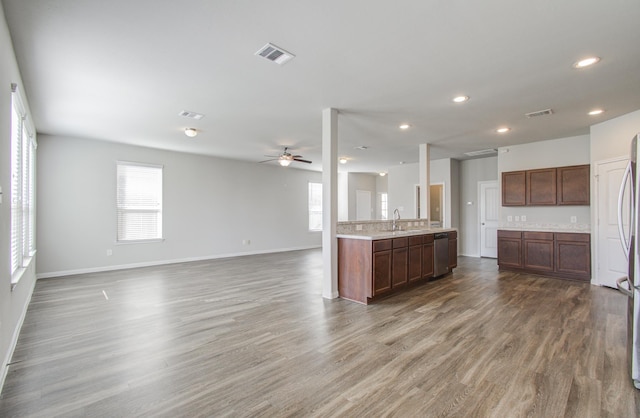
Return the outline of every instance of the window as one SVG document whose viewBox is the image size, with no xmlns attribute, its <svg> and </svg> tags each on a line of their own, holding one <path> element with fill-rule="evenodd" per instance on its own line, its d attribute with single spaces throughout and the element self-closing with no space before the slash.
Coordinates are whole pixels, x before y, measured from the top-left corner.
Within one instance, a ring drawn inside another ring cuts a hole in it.
<svg viewBox="0 0 640 418">
<path fill-rule="evenodd" d="M 379 194 L 380 198 L 380 208 L 381 220 L 387 220 L 388 218 L 388 194 L 386 193 L 381 193 Z"/>
<path fill-rule="evenodd" d="M 309 231 L 322 231 L 322 183 L 309 183 L 308 203 L 309 211 Z"/>
<path fill-rule="evenodd" d="M 124 242 L 158 240 L 162 240 L 162 182 L 163 166 L 123 162 L 117 162 L 117 242 Z"/>
<path fill-rule="evenodd" d="M 10 190 L 11 216 L 11 284 L 17 283 L 35 252 L 35 164 L 36 146 L 35 131 L 32 126 L 16 84 L 12 84 L 11 147 L 11 186 Z"/>
</svg>

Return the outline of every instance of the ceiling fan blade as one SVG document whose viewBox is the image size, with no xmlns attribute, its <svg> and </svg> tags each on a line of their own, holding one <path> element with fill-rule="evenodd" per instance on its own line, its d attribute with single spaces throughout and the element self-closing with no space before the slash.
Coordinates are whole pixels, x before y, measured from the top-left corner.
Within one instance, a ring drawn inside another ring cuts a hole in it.
<svg viewBox="0 0 640 418">
<path fill-rule="evenodd" d="M 263 163 L 267 162 L 274 161 L 278 160 L 280 158 L 272 158 L 274 159 L 262 160 L 264 161 L 259 161 L 259 163 Z"/>
<path fill-rule="evenodd" d="M 294 155 L 291 157 L 295 159 L 297 158 L 301 158 L 304 156 L 300 155 Z"/>
<path fill-rule="evenodd" d="M 293 158 L 294 161 L 306 163 L 312 163 L 312 161 L 296 158 Z"/>
</svg>

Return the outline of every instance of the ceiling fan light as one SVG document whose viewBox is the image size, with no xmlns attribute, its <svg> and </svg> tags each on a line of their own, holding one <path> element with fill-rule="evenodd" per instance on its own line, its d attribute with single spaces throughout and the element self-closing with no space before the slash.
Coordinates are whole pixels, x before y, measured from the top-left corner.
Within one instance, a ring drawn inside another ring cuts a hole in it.
<svg viewBox="0 0 640 418">
<path fill-rule="evenodd" d="M 341 158 L 340 157 L 339 162 L 342 164 L 346 164 L 348 162 L 347 158 L 343 158 L 345 157 Z"/>
<path fill-rule="evenodd" d="M 278 161 L 278 162 L 281 166 L 286 167 L 290 165 L 292 160 L 285 158 L 280 158 Z"/>
<path fill-rule="evenodd" d="M 193 137 L 197 136 L 198 132 L 195 128 L 185 128 L 184 132 L 186 136 L 193 138 Z"/>
</svg>

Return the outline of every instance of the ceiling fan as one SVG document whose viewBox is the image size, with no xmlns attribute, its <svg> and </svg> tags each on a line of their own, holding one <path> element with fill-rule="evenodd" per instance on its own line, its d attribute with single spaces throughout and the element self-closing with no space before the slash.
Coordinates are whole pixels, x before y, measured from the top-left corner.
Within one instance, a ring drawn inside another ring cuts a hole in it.
<svg viewBox="0 0 640 418">
<path fill-rule="evenodd" d="M 290 165 L 293 161 L 305 163 L 311 163 L 313 162 L 308 160 L 302 159 L 302 155 L 293 155 L 288 152 L 288 147 L 284 147 L 284 152 L 277 156 L 273 156 L 265 155 L 267 157 L 271 157 L 270 159 L 259 162 L 261 163 L 273 161 L 277 161 L 280 165 L 285 167 Z"/>
</svg>

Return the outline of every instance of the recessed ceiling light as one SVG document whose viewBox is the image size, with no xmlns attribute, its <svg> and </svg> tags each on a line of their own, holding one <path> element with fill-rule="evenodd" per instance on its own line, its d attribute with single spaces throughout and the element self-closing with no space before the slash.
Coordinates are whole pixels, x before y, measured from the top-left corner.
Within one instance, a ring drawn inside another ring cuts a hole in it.
<svg viewBox="0 0 640 418">
<path fill-rule="evenodd" d="M 408 124 L 403 124 L 399 125 L 399 127 L 401 130 L 406 130 L 410 128 L 412 126 Z"/>
<path fill-rule="evenodd" d="M 185 128 L 184 132 L 186 136 L 190 137 L 194 138 L 193 137 L 197 136 L 198 132 L 195 128 Z"/>
<path fill-rule="evenodd" d="M 600 59 L 599 57 L 589 57 L 578 61 L 573 64 L 573 67 L 577 69 L 588 67 L 597 63 L 601 60 Z"/>
<path fill-rule="evenodd" d="M 509 129 L 511 128 L 505 127 L 501 127 L 497 129 L 496 128 L 496 132 L 501 133 L 505 133 L 511 130 Z"/>
<path fill-rule="evenodd" d="M 461 103 L 465 102 L 469 100 L 469 96 L 458 96 L 451 99 L 456 103 Z"/>
<path fill-rule="evenodd" d="M 348 159 L 344 157 L 343 157 L 339 159 L 339 162 L 342 164 L 346 164 L 348 161 Z"/>
<path fill-rule="evenodd" d="M 379 175 L 383 177 L 387 175 L 386 174 L 385 172 L 380 172 Z"/>
<path fill-rule="evenodd" d="M 602 114 L 605 111 L 602 109 L 595 109 L 588 112 L 588 115 L 593 116 Z"/>
</svg>

